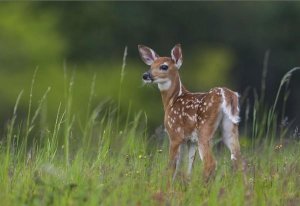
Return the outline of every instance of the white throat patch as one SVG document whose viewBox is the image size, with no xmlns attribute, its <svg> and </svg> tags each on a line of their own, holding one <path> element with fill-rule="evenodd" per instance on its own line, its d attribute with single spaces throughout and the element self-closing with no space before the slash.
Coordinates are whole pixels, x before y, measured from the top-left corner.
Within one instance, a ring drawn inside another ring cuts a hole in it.
<svg viewBox="0 0 300 206">
<path fill-rule="evenodd" d="M 169 89 L 171 85 L 171 80 L 167 80 L 167 81 L 159 83 L 158 82 L 158 87 L 160 91 L 165 91 Z"/>
</svg>

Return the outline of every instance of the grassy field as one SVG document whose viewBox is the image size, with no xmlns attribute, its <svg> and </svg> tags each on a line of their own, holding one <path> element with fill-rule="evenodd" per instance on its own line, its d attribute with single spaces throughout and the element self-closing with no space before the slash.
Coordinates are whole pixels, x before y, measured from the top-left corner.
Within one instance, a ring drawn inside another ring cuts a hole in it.
<svg viewBox="0 0 300 206">
<path fill-rule="evenodd" d="M 124 118 L 119 117 L 119 103 L 105 102 L 93 107 L 91 103 L 93 94 L 93 81 L 91 85 L 91 97 L 87 102 L 88 112 L 84 120 L 78 118 L 72 108 L 72 79 L 66 84 L 65 95 L 65 102 L 57 106 L 57 115 L 54 121 L 47 120 L 47 116 L 44 111 L 46 106 L 47 92 L 41 97 L 39 106 L 34 109 L 29 95 L 27 118 L 18 118 L 18 103 L 22 97 L 22 91 L 16 101 L 15 108 L 0 143 L 0 195 L 1 205 L 157 205 L 300 205 L 300 150 L 299 131 L 288 126 L 278 126 L 279 116 L 276 112 L 276 107 L 281 89 L 285 83 L 289 81 L 291 71 L 283 78 L 273 105 L 269 107 L 264 104 L 262 97 L 257 97 L 253 107 L 245 106 L 245 113 L 244 128 L 240 139 L 242 152 L 245 162 L 245 171 L 232 172 L 230 161 L 230 155 L 216 137 L 214 150 L 218 165 L 215 178 L 208 183 L 204 183 L 201 173 L 202 167 L 201 162 L 197 156 L 192 176 L 189 181 L 181 174 L 170 189 L 166 187 L 168 177 L 166 167 L 168 159 L 168 140 L 166 136 L 162 139 L 151 135 L 154 131 L 147 131 L 147 116 L 141 112 Z"/>
</svg>

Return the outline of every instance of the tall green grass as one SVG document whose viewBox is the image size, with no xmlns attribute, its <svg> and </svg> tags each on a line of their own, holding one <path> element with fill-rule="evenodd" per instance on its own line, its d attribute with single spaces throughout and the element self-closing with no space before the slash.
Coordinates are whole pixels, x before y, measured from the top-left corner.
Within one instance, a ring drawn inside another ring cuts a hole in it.
<svg viewBox="0 0 300 206">
<path fill-rule="evenodd" d="M 280 84 L 273 105 L 269 106 L 264 102 L 264 93 L 255 97 L 253 109 L 249 99 L 245 106 L 245 131 L 241 133 L 242 154 L 247 164 L 244 171 L 232 172 L 229 152 L 223 147 L 218 147 L 216 154 L 218 165 L 215 180 L 205 184 L 201 178 L 202 165 L 197 157 L 191 180 L 187 181 L 184 175 L 179 176 L 171 188 L 167 187 L 167 174 L 166 167 L 168 159 L 168 141 L 166 137 L 160 142 L 151 139 L 147 127 L 147 116 L 142 112 L 132 114 L 129 106 L 127 117 L 120 118 L 120 98 L 126 58 L 126 48 L 120 79 L 120 90 L 118 103 L 107 101 L 101 102 L 97 105 L 93 104 L 94 90 L 97 80 L 96 76 L 90 81 L 90 96 L 82 107 L 87 108 L 85 118 L 80 119 L 78 112 L 72 109 L 76 73 L 69 75 L 65 67 L 65 98 L 57 107 L 56 119 L 52 123 L 47 117 L 47 96 L 51 90 L 47 89 L 36 107 L 32 106 L 32 98 L 34 94 L 36 71 L 33 75 L 29 97 L 25 97 L 21 91 L 17 98 L 12 117 L 7 125 L 6 131 L 1 140 L 0 149 L 0 160 L 3 164 L 0 168 L 0 197 L 2 205 L 297 205 L 300 201 L 300 189 L 299 136 L 292 138 L 286 130 L 280 130 L 279 123 L 279 115 L 276 111 L 280 97 L 285 85 L 289 83 L 292 73 L 300 68 L 294 68 L 284 75 Z M 25 119 L 18 115 L 18 105 L 22 98 L 28 99 L 28 111 Z M 288 142 L 279 141 L 288 138 Z M 283 101 L 288 97 L 285 93 Z M 264 72 L 265 76 L 267 71 L 265 66 Z"/>
</svg>

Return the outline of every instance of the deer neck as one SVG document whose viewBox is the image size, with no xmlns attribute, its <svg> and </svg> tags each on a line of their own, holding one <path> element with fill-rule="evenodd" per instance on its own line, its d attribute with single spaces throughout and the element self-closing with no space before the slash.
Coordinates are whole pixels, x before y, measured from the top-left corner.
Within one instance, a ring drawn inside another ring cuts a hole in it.
<svg viewBox="0 0 300 206">
<path fill-rule="evenodd" d="M 158 86 L 161 92 L 162 99 L 164 108 L 164 111 L 173 104 L 174 100 L 176 100 L 178 96 L 180 96 L 185 93 L 187 92 L 187 91 L 183 85 L 182 85 L 179 74 L 177 72 L 172 79 L 171 77 L 168 81 L 167 81 L 163 83 L 159 83 Z"/>
</svg>

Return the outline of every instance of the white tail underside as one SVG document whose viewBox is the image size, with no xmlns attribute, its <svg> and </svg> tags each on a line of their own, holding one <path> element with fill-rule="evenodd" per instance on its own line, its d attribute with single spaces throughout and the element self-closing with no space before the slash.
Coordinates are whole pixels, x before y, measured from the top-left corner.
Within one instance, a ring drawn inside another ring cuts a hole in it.
<svg viewBox="0 0 300 206">
<path fill-rule="evenodd" d="M 240 118 L 238 114 L 232 114 L 232 105 L 227 103 L 226 100 L 224 90 L 225 89 L 221 88 L 222 102 L 222 106 L 221 106 L 224 113 L 234 124 L 236 124 L 240 122 Z M 235 96 L 236 94 L 238 98 L 238 94 L 235 93 Z M 237 108 L 237 111 L 239 111 L 239 108 Z"/>
</svg>

